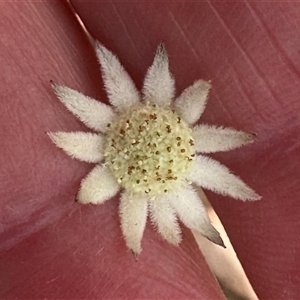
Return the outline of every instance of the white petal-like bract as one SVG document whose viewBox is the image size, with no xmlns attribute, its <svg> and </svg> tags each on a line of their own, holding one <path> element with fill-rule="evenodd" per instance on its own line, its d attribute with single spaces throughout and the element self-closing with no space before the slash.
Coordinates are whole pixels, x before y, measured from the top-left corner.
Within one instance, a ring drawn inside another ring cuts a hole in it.
<svg viewBox="0 0 300 300">
<path fill-rule="evenodd" d="M 192 85 L 185 89 L 180 96 L 176 99 L 174 103 L 174 107 L 177 113 L 189 124 L 193 124 L 199 119 L 203 112 L 205 108 L 207 101 L 208 95 L 211 85 L 209 82 L 202 80 L 198 80 Z"/>
<path fill-rule="evenodd" d="M 168 197 L 164 195 L 149 201 L 149 211 L 151 220 L 154 225 L 165 240 L 172 244 L 177 245 L 181 242 L 181 230 L 177 221 L 175 210 L 170 206 Z"/>
<path fill-rule="evenodd" d="M 164 105 L 169 104 L 174 97 L 175 91 L 175 81 L 169 69 L 169 62 L 167 53 L 165 48 L 163 44 L 160 44 L 157 49 L 152 66 L 148 70 L 145 78 L 142 93 L 143 91 L 144 100 L 153 103 L 160 105 Z"/>
<path fill-rule="evenodd" d="M 105 132 L 107 128 L 107 124 L 113 119 L 114 115 L 113 111 L 111 107 L 85 95 L 77 91 L 62 85 L 58 85 L 52 82 L 52 87 L 57 96 L 60 100 L 67 108 L 70 111 L 80 120 L 88 127 L 96 131 Z"/>
<path fill-rule="evenodd" d="M 135 255 L 140 254 L 142 250 L 141 243 L 146 223 L 147 217 L 148 200 L 148 196 L 144 196 L 132 195 L 125 191 L 121 197 L 119 211 L 121 223 L 121 227 L 123 235 L 125 239 L 127 247 L 132 250 Z"/>
<path fill-rule="evenodd" d="M 69 155 L 73 158 L 83 161 L 93 163 L 99 163 L 103 158 L 103 137 L 99 134 L 93 133 L 87 132 L 89 133 L 81 132 L 51 132 L 47 134 L 56 145 L 58 147 L 65 151 Z"/>
<path fill-rule="evenodd" d="M 118 109 L 121 110 L 135 103 L 139 102 L 140 98 L 139 92 L 136 88 L 134 83 L 124 68 L 120 63 L 117 57 L 110 51 L 97 41 L 96 46 L 96 53 L 102 70 L 102 74 L 105 86 L 106 91 L 108 95 L 109 100 L 112 105 Z"/>
<path fill-rule="evenodd" d="M 246 145 L 253 142 L 255 137 L 253 134 L 251 134 L 229 128 L 226 128 L 208 125 L 198 125 L 193 128 L 193 133 L 192 133 L 195 145 L 196 152 L 209 153 L 221 151 L 226 151 Z"/>
<path fill-rule="evenodd" d="M 83 204 L 89 204 L 87 203 L 97 204 L 101 204 L 115 195 L 116 195 L 119 189 L 119 185 L 113 176 L 111 172 L 105 166 L 97 165 L 87 176 L 87 177 L 82 180 L 80 189 L 77 196 L 78 201 Z"/>
<path fill-rule="evenodd" d="M 228 195 L 234 198 L 242 200 L 259 200 L 260 196 L 257 194 L 249 187 L 238 177 L 232 174 L 228 168 L 216 161 L 208 157 L 200 155 L 195 158 L 194 163 L 187 177 L 187 179 L 193 182 L 202 187 L 223 195 Z"/>
<path fill-rule="evenodd" d="M 169 195 L 168 196 L 170 203 L 175 210 L 178 215 L 180 219 L 188 228 L 196 230 L 200 232 L 204 236 L 213 242 L 223 247 L 225 246 L 220 235 L 218 232 L 211 224 L 205 208 L 197 193 L 191 186 L 187 185 L 186 188 L 180 189 L 174 193 Z"/>
</svg>

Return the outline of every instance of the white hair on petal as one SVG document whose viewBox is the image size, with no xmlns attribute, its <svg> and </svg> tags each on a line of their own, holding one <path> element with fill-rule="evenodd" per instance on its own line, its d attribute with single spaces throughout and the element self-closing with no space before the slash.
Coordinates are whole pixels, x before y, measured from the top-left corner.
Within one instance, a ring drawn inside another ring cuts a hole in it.
<svg viewBox="0 0 300 300">
<path fill-rule="evenodd" d="M 139 102 L 140 98 L 139 92 L 136 88 L 134 83 L 115 55 L 101 44 L 98 41 L 96 44 L 96 53 L 102 70 L 102 74 L 105 86 L 106 91 L 110 102 L 115 108 L 121 110 L 135 103 Z"/>
<path fill-rule="evenodd" d="M 194 84 L 185 89 L 180 96 L 176 99 L 174 103 L 174 107 L 177 113 L 189 124 L 193 124 L 199 119 L 203 112 L 207 103 L 208 95 L 211 85 L 209 82 L 202 80 L 197 80 Z"/>
<path fill-rule="evenodd" d="M 190 185 L 188 185 L 183 189 L 179 189 L 176 193 L 168 195 L 168 197 L 173 208 L 174 208 L 180 219 L 188 228 L 196 230 L 200 232 L 204 236 L 213 242 L 219 245 L 224 247 L 224 244 L 220 235 L 218 232 L 211 224 L 205 208 L 203 204 L 198 195 Z"/>
<path fill-rule="evenodd" d="M 141 242 L 143 235 L 146 223 L 147 216 L 148 198 L 146 195 L 144 196 L 133 195 L 125 191 L 121 197 L 119 209 L 120 218 L 121 222 L 121 226 L 122 232 L 126 242 L 127 247 L 132 250 L 135 255 L 139 255 L 142 251 Z"/>
<path fill-rule="evenodd" d="M 181 242 L 181 230 L 178 223 L 175 210 L 170 206 L 168 197 L 167 195 L 163 195 L 149 201 L 149 207 L 150 217 L 153 224 L 157 229 L 157 230 L 165 240 L 172 244 L 177 245 Z"/>
<path fill-rule="evenodd" d="M 255 138 L 255 135 L 248 133 L 229 128 L 218 127 L 213 125 L 198 125 L 193 128 L 192 134 L 195 144 L 195 151 L 203 153 L 209 153 L 221 151 L 226 151 L 234 149 L 248 144 L 253 142 Z"/>
<path fill-rule="evenodd" d="M 193 182 L 202 187 L 223 195 L 230 196 L 237 199 L 244 200 L 259 200 L 260 196 L 258 195 L 249 187 L 238 177 L 232 174 L 228 168 L 216 161 L 210 158 L 205 156 L 201 155 L 197 156 L 191 169 L 187 177 L 187 179 Z"/>
<path fill-rule="evenodd" d="M 143 97 L 144 101 L 148 101 L 160 105 L 168 105 L 174 97 L 175 91 L 175 81 L 169 69 L 169 64 L 168 55 L 166 50 L 163 44 L 160 44 L 157 49 L 152 66 L 148 70 L 144 81 L 143 90 Z"/>
<path fill-rule="evenodd" d="M 102 161 L 103 157 L 103 139 L 101 135 L 96 133 L 74 132 L 51 132 L 47 134 L 56 145 L 58 147 L 65 151 L 69 155 L 73 158 L 83 161 L 91 163 L 98 163 Z"/>
<path fill-rule="evenodd" d="M 89 204 L 87 203 L 97 204 L 101 204 L 113 197 L 115 195 L 116 195 L 119 189 L 119 185 L 115 179 L 112 174 L 105 166 L 97 165 L 87 176 L 87 177 L 82 180 L 80 189 L 77 196 L 78 201 L 83 204 Z"/>
<path fill-rule="evenodd" d="M 77 91 L 62 85 L 58 85 L 52 82 L 52 87 L 60 101 L 65 105 L 70 112 L 71 112 L 88 127 L 93 130 L 101 132 L 105 132 L 107 128 L 107 124 L 114 118 L 114 114 L 111 107 L 85 95 Z"/>
</svg>

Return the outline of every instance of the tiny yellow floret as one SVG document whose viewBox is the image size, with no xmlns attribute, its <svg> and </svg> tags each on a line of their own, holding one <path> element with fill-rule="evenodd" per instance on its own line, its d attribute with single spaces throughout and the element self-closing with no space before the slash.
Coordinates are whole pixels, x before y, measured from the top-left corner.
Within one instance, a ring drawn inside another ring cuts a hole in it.
<svg viewBox="0 0 300 300">
<path fill-rule="evenodd" d="M 106 134 L 105 155 L 105 163 L 113 173 L 118 182 L 127 190 L 135 194 L 149 194 L 150 197 L 155 197 L 167 193 L 172 192 L 176 186 L 181 185 L 185 180 L 186 175 L 191 167 L 195 153 L 192 135 L 192 131 L 184 121 L 174 112 L 170 109 L 147 103 L 140 103 L 131 106 L 126 110 L 120 113 L 118 117 L 111 123 Z"/>
</svg>

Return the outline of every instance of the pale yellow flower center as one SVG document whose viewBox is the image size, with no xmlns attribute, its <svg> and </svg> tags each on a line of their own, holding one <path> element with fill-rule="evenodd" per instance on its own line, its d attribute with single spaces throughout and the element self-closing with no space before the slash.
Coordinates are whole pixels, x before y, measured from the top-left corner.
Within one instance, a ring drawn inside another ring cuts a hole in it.
<svg viewBox="0 0 300 300">
<path fill-rule="evenodd" d="M 108 128 L 106 136 L 105 154 L 105 163 L 112 172 L 121 186 L 125 188 L 126 190 L 136 194 L 147 194 L 152 198 L 162 194 L 171 192 L 176 187 L 183 184 L 187 173 L 192 165 L 193 159 L 195 155 L 194 146 L 194 142 L 191 135 L 191 130 L 188 126 L 175 112 L 170 109 L 147 103 L 148 104 L 135 104 L 125 111 L 118 114 L 112 123 L 107 125 Z"/>
</svg>

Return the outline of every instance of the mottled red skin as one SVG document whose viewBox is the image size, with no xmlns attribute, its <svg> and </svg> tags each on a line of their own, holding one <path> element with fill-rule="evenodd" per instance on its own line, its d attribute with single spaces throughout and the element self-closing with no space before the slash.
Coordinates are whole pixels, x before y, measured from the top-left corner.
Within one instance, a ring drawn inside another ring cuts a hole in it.
<svg viewBox="0 0 300 300">
<path fill-rule="evenodd" d="M 47 81 L 51 79 L 77 89 L 91 96 L 107 101 L 93 51 L 66 5 L 60 2 L 49 1 L 42 3 L 2 3 L 0 7 L 1 40 L 0 51 L 2 145 L 0 159 L 1 170 L 0 261 L 0 298 L 42 298 L 175 299 L 223 299 L 221 292 L 197 248 L 190 231 L 184 230 L 184 240 L 179 249 L 162 242 L 149 225 L 143 240 L 143 252 L 136 263 L 122 240 L 117 213 L 117 198 L 101 206 L 89 206 L 81 207 L 73 202 L 81 178 L 91 169 L 91 165 L 72 160 L 52 145 L 44 132 L 51 130 L 86 130 L 55 98 Z M 258 138 L 255 144 L 230 152 L 213 155 L 242 178 L 263 197 L 259 202 L 247 203 L 207 193 L 223 223 L 254 288 L 260 299 L 297 299 L 300 292 L 299 250 L 300 210 L 300 187 L 299 183 L 300 165 L 300 134 L 299 35 L 300 3 L 239 3 L 151 2 L 139 3 L 83 2 L 71 1 L 94 36 L 117 54 L 140 88 L 147 68 L 151 63 L 157 44 L 164 40 L 170 56 L 170 62 L 179 92 L 198 78 L 211 79 L 213 87 L 202 122 L 228 126 L 256 133 Z"/>
</svg>

